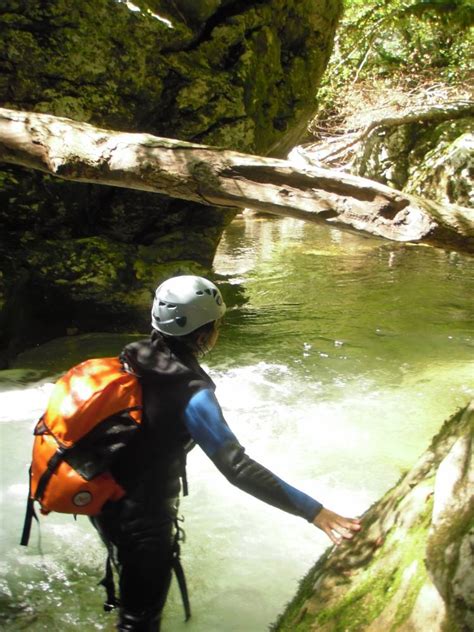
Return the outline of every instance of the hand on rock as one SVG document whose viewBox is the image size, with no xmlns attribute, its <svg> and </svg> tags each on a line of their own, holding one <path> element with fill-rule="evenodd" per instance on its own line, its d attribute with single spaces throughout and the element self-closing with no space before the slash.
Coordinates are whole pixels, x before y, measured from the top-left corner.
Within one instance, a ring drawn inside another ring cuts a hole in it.
<svg viewBox="0 0 474 632">
<path fill-rule="evenodd" d="M 356 519 L 346 518 L 323 507 L 314 519 L 313 524 L 324 532 L 334 544 L 338 545 L 345 539 L 352 539 L 356 532 L 361 529 L 360 519 Z"/>
</svg>

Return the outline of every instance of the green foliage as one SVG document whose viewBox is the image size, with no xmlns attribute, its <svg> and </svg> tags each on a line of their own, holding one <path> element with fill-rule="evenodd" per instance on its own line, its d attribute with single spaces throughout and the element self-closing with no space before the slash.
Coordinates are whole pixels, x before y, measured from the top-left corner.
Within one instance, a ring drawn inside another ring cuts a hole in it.
<svg viewBox="0 0 474 632">
<path fill-rule="evenodd" d="M 470 2 L 463 0 L 444 1 L 438 0 L 409 2 L 398 0 L 377 0 L 368 4 L 353 0 L 347 2 L 343 28 L 344 40 L 339 39 L 342 57 L 347 59 L 350 65 L 359 70 L 363 64 L 382 73 L 401 68 L 413 71 L 420 71 L 430 67 L 467 66 L 470 58 L 467 44 L 472 45 L 472 37 L 469 30 L 474 21 L 474 8 Z"/>
<path fill-rule="evenodd" d="M 427 20 L 439 19 L 443 20 L 446 25 L 457 26 L 463 29 L 471 27 L 474 23 L 474 6 L 470 0 L 453 0 L 449 1 L 443 0 L 421 0 L 419 2 L 407 7 L 405 11 L 407 14 L 411 14 Z"/>
<path fill-rule="evenodd" d="M 408 78 L 412 86 L 419 85 L 423 80 L 438 81 L 444 84 L 456 84 L 468 79 L 474 48 L 472 29 L 474 22 L 474 6 L 471 0 L 345 0 L 345 14 L 340 24 L 335 47 L 319 97 L 320 107 L 323 117 L 337 110 L 337 101 L 343 99 L 350 86 L 358 82 L 385 81 L 394 85 L 401 80 L 405 83 Z"/>
</svg>

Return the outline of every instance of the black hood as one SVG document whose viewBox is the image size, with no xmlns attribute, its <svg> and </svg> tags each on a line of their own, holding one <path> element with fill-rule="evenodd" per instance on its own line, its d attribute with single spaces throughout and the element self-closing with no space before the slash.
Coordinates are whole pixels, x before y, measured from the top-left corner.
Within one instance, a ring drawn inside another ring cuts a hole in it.
<svg viewBox="0 0 474 632">
<path fill-rule="evenodd" d="M 167 383 L 180 382 L 184 379 L 193 381 L 206 382 L 206 387 L 214 390 L 215 386 L 211 379 L 199 364 L 196 358 L 184 345 L 177 343 L 171 344 L 157 332 L 153 332 L 150 338 L 131 343 L 124 348 L 120 358 L 127 364 L 129 368 L 143 380 L 159 380 Z"/>
</svg>

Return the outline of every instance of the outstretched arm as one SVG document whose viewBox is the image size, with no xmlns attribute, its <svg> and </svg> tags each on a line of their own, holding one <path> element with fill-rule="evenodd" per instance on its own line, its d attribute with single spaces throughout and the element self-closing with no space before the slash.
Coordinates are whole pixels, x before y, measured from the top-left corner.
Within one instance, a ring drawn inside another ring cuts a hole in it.
<svg viewBox="0 0 474 632">
<path fill-rule="evenodd" d="M 320 503 L 302 492 L 284 482 L 267 469 L 249 457 L 224 419 L 221 409 L 213 392 L 206 389 L 198 392 L 192 397 L 185 410 L 185 423 L 192 437 L 226 478 L 234 485 L 267 503 L 277 507 L 285 511 L 302 517 L 312 522 L 322 507 Z"/>
<path fill-rule="evenodd" d="M 246 455 L 245 450 L 229 427 L 223 416 L 221 409 L 213 392 L 206 389 L 198 392 L 192 397 L 185 410 L 185 423 L 192 437 L 231 483 L 265 502 L 292 514 L 300 516 L 322 529 L 332 541 L 336 541 L 333 531 L 338 526 L 334 522 L 335 516 L 344 521 L 348 521 L 325 509 L 319 502 L 285 482 L 267 469 Z"/>
</svg>

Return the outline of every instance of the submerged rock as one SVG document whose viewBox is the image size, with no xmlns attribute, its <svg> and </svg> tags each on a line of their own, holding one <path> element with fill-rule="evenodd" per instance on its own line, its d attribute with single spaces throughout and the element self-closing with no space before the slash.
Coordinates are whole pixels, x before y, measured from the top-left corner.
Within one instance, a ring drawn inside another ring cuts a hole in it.
<svg viewBox="0 0 474 632">
<path fill-rule="evenodd" d="M 385 630 L 404 632 L 467 632 L 474 629 L 474 401 L 446 422 L 427 451 L 409 473 L 364 515 L 362 531 L 353 542 L 330 550 L 320 559 L 302 582 L 298 593 L 274 627 L 274 631 L 300 632 L 313 630 L 319 632 L 378 632 Z"/>
</svg>

